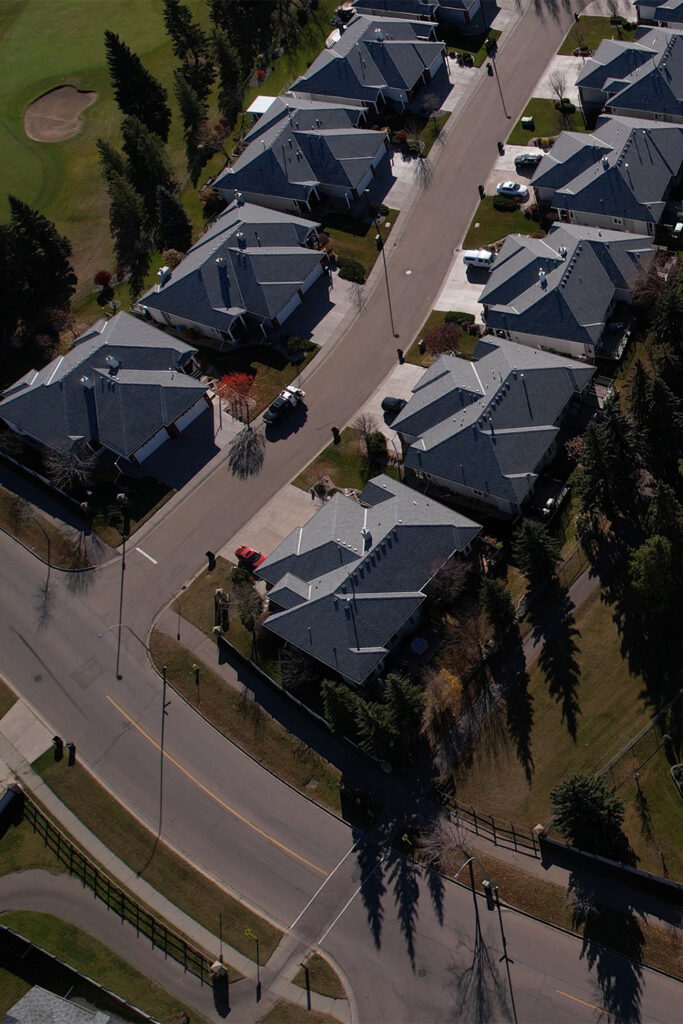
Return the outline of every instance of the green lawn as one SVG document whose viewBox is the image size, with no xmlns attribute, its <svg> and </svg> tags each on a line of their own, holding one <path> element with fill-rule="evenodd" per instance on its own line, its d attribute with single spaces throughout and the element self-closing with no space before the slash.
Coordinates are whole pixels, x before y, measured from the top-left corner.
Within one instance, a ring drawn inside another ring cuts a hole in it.
<svg viewBox="0 0 683 1024">
<path fill-rule="evenodd" d="M 642 803 L 639 799 L 635 780 L 630 779 L 617 792 L 625 803 L 626 810 L 624 830 L 638 858 L 638 865 L 641 869 L 660 875 L 667 872 L 670 877 L 678 881 L 683 881 L 683 825 L 682 800 L 670 774 L 670 764 L 666 756 L 665 750 L 662 746 L 647 763 L 640 768 L 638 781 L 642 792 Z M 652 748 L 656 745 L 653 739 Z"/>
<path fill-rule="evenodd" d="M 382 472 L 398 480 L 398 471 L 394 466 L 372 466 L 368 473 L 364 471 L 360 446 L 361 434 L 354 426 L 345 428 L 341 433 L 339 444 L 330 443 L 291 483 L 304 490 L 308 490 L 321 480 L 322 476 L 328 476 L 337 489 L 362 489 L 369 478 Z"/>
<path fill-rule="evenodd" d="M 405 362 L 426 368 L 432 364 L 434 357 L 427 352 L 419 353 L 418 341 L 432 328 L 445 322 L 446 311 L 432 310 L 404 357 Z M 472 356 L 479 339 L 464 330 L 459 341 L 459 355 Z"/>
<path fill-rule="evenodd" d="M 357 260 L 364 265 L 367 277 L 372 269 L 379 255 L 375 239 L 377 232 L 374 222 L 361 221 L 350 217 L 342 213 L 330 213 L 324 219 L 320 229 L 329 235 L 336 255 Z M 390 230 L 399 214 L 397 210 L 389 210 L 388 214 L 380 219 L 380 232 L 386 244 Z"/>
<path fill-rule="evenodd" d="M 155 630 L 150 636 L 150 646 L 154 654 L 167 668 L 167 680 L 213 724 L 274 774 L 322 805 L 340 814 L 340 772 L 306 746 L 262 710 L 260 706 L 232 688 L 206 665 L 199 662 L 200 685 L 197 689 L 194 666 L 197 662 L 193 655 L 173 639 Z M 261 936 L 260 925 L 252 925 L 253 930 Z"/>
<path fill-rule="evenodd" d="M 337 974 L 328 962 L 319 953 L 314 953 L 305 961 L 308 974 L 308 983 L 311 990 L 327 997 L 338 999 L 346 999 L 346 992 Z M 292 983 L 306 989 L 306 973 L 301 966 Z"/>
<path fill-rule="evenodd" d="M 499 30 L 490 29 L 485 33 L 474 36 L 470 36 L 441 28 L 449 53 L 453 51 L 463 53 L 470 53 L 473 57 L 475 67 L 480 67 L 487 58 L 485 42 L 487 38 L 493 41 L 497 40 L 501 34 Z"/>
<path fill-rule="evenodd" d="M 463 242 L 463 249 L 477 248 L 494 243 L 513 233 L 528 235 L 540 230 L 538 222 L 524 216 L 520 209 L 509 212 L 503 212 L 495 209 L 493 205 L 493 196 L 486 196 L 480 203 L 474 215 L 473 219 Z"/>
<path fill-rule="evenodd" d="M 533 723 L 531 733 L 531 749 L 534 765 L 532 780 L 528 784 L 503 720 L 494 720 L 474 746 L 472 767 L 463 771 L 457 782 L 457 800 L 493 815 L 503 823 L 511 822 L 520 827 L 531 827 L 550 818 L 549 792 L 567 771 L 596 772 L 633 735 L 648 721 L 649 716 L 640 699 L 642 679 L 630 675 L 626 663 L 621 656 L 619 635 L 612 619 L 612 609 L 601 602 L 597 589 L 575 612 L 580 676 L 577 695 L 580 711 L 575 744 L 562 720 L 560 707 L 549 694 L 544 677 L 536 662 L 531 666 L 529 691 L 533 697 Z"/>
<path fill-rule="evenodd" d="M 27 821 L 23 820 L 18 826 L 10 827 L 0 842 L 0 874 L 5 875 L 29 869 L 43 869 L 55 874 L 68 870 L 57 858 L 53 852 L 49 849 Z"/>
<path fill-rule="evenodd" d="M 202 1020 L 195 1010 L 190 1010 L 99 941 L 80 929 L 49 914 L 25 911 L 11 911 L 0 914 L 0 922 L 68 964 L 160 1021 L 177 1021 L 184 1012 L 193 1022 Z M 6 996 L 0 975 L 0 1013 Z"/>
<path fill-rule="evenodd" d="M 314 1010 L 308 1011 L 297 1005 L 281 999 L 272 1008 L 266 1015 L 259 1019 L 258 1024 L 340 1024 L 337 1019 L 326 1013 Z"/>
<path fill-rule="evenodd" d="M 573 25 L 557 53 L 564 55 L 571 55 L 573 51 L 581 46 L 587 46 L 594 52 L 602 40 L 613 38 L 631 42 L 635 39 L 636 28 L 626 29 L 620 26 L 611 24 L 609 17 L 592 16 L 581 16 L 578 22 Z M 577 58 L 577 74 L 579 69 L 579 58 Z"/>
<path fill-rule="evenodd" d="M 584 132 L 588 131 L 581 112 L 578 107 L 573 114 L 563 117 L 555 107 L 553 99 L 539 98 L 532 98 L 523 112 L 522 117 L 534 117 L 535 127 L 531 130 L 523 128 L 520 120 L 512 131 L 507 140 L 507 145 L 529 145 L 533 138 L 551 138 L 558 135 L 563 130 L 569 130 L 577 132 Z"/>
<path fill-rule="evenodd" d="M 7 970 L 0 967 L 0 1019 L 3 1019 L 12 1006 L 31 989 L 32 985 Z"/>
<path fill-rule="evenodd" d="M 17 700 L 17 697 L 13 690 L 10 689 L 4 681 L 0 677 L 0 719 L 7 713 Z"/>
<path fill-rule="evenodd" d="M 49 554 L 51 566 L 61 568 L 85 567 L 91 563 L 83 551 L 48 519 L 37 510 L 4 488 L 0 487 L 0 528 L 12 536 L 16 536 L 22 543 L 46 562 Z"/>
<path fill-rule="evenodd" d="M 97 782 L 93 776 L 79 763 L 67 769 L 65 761 L 55 762 L 51 749 L 32 765 L 52 790 L 109 849 L 133 870 L 187 914 L 215 935 L 218 931 L 218 914 L 222 913 L 224 940 L 249 957 L 254 958 L 253 942 L 244 935 L 245 928 L 251 928 L 261 938 L 261 952 L 264 963 L 270 957 L 282 934 L 274 926 L 259 917 L 201 874 L 163 842 L 159 843 L 155 835 L 135 818 Z"/>
</svg>

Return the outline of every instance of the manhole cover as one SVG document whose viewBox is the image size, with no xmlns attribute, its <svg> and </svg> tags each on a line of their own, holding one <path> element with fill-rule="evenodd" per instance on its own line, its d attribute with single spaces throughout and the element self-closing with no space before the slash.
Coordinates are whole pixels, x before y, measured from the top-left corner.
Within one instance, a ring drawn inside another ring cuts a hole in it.
<svg viewBox="0 0 683 1024">
<path fill-rule="evenodd" d="M 418 976 L 422 978 L 426 977 L 427 973 L 426 969 L 421 967 L 418 971 Z"/>
<path fill-rule="evenodd" d="M 42 674 L 37 674 L 35 675 L 34 676 L 34 681 L 37 682 L 38 682 L 42 681 Z"/>
</svg>

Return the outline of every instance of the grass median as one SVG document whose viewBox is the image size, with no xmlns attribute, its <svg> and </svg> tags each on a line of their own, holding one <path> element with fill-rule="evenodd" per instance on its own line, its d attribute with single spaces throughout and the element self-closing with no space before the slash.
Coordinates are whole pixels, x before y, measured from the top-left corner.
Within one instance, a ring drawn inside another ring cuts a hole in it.
<svg viewBox="0 0 683 1024">
<path fill-rule="evenodd" d="M 233 689 L 206 665 L 199 663 L 200 686 L 196 686 L 194 665 L 198 663 L 191 653 L 174 640 L 155 630 L 150 636 L 150 647 L 153 653 L 167 668 L 167 681 L 190 703 L 196 706 L 212 724 L 275 775 L 296 789 L 335 813 L 341 814 L 340 789 L 341 773 L 294 736 L 241 692 Z"/>
<path fill-rule="evenodd" d="M 49 914 L 25 911 L 11 911 L 0 914 L 0 922 L 91 979 L 160 1021 L 178 1021 L 184 1013 L 189 1021 L 201 1022 L 203 1018 L 177 1000 L 98 940 L 80 929 Z M 92 986 L 83 986 L 83 992 L 76 979 L 70 996 L 93 999 Z M 116 1003 L 102 994 L 96 1001 L 98 1006 L 115 1013 L 118 1009 Z M 7 998 L 2 973 L 0 973 L 0 1016 L 13 1004 L 5 1005 Z M 10 972 L 6 972 L 16 981 L 10 986 L 9 997 L 14 1000 L 15 993 L 25 983 Z M 46 975 L 38 981 L 50 989 L 50 972 L 46 967 Z"/>
<path fill-rule="evenodd" d="M 319 953 L 313 953 L 305 962 L 306 971 L 302 966 L 294 978 L 292 983 L 302 988 L 309 986 L 312 991 L 324 996 L 336 999 L 347 999 L 345 990 L 337 974 L 328 962 Z"/>
<path fill-rule="evenodd" d="M 266 1015 L 259 1019 L 258 1024 L 340 1024 L 337 1018 L 323 1012 L 312 1010 L 308 1011 L 296 1004 L 283 1000 L 279 1000 Z"/>
<path fill-rule="evenodd" d="M 52 750 L 48 751 L 32 765 L 49 787 L 109 849 L 141 877 L 193 919 L 213 934 L 217 933 L 220 913 L 222 917 L 223 940 L 251 959 L 255 957 L 254 944 L 243 932 L 250 928 L 260 938 L 262 962 L 266 962 L 279 942 L 281 932 L 212 882 L 157 837 L 105 790 L 81 764 L 67 767 L 65 761 L 55 762 Z"/>
</svg>

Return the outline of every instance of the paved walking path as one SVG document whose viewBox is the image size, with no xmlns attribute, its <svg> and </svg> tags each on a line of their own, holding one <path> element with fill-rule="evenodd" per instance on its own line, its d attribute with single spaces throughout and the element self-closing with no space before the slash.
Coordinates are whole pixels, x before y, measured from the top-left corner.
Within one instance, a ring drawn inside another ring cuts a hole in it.
<svg viewBox="0 0 683 1024">
<path fill-rule="evenodd" d="M 0 912 L 15 909 L 33 910 L 54 914 L 90 933 L 138 968 L 170 993 L 214 1022 L 223 1018 L 215 1008 L 211 985 L 202 986 L 198 980 L 136 933 L 133 926 L 121 920 L 76 879 L 43 871 L 27 871 L 0 878 Z M 192 943 L 212 956 L 218 956 L 218 938 L 187 915 L 138 875 L 104 845 L 59 799 L 32 768 L 27 758 L 33 760 L 51 745 L 51 733 L 22 699 L 0 721 L 0 782 L 3 786 L 16 779 L 33 793 L 46 809 L 50 817 L 117 881 L 135 897 L 185 935 Z M 266 966 L 260 968 L 263 997 L 261 1003 L 256 1001 L 257 968 L 255 963 L 233 947 L 222 943 L 225 963 L 238 970 L 245 977 L 230 987 L 231 1016 L 244 1024 L 259 1020 L 271 1005 L 281 998 L 305 1006 L 306 992 L 291 982 L 301 961 L 311 949 L 293 936 L 285 935 Z M 312 1008 L 330 1014 L 346 1024 L 353 1018 L 348 1000 L 336 1000 L 311 992 Z"/>
</svg>

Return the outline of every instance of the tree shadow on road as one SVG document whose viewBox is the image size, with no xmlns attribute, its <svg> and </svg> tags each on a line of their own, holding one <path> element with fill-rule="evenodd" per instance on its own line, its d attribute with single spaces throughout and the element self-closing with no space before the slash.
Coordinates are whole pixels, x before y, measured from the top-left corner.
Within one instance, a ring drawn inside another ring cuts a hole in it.
<svg viewBox="0 0 683 1024">
<path fill-rule="evenodd" d="M 459 976 L 455 965 L 450 969 L 453 979 L 450 985 L 456 994 L 455 1005 L 450 1020 L 455 1022 L 465 1021 L 477 1024 L 488 1024 L 492 1021 L 512 1020 L 512 1012 L 505 983 L 494 951 L 489 951 L 481 930 L 478 906 L 475 897 L 475 929 L 472 945 L 464 941 L 460 943 L 469 954 L 470 963 Z"/>
<path fill-rule="evenodd" d="M 568 892 L 572 904 L 574 928 L 584 934 L 581 954 L 594 974 L 597 994 L 596 999 L 614 1019 L 636 1023 L 641 1020 L 642 968 L 641 960 L 644 943 L 644 937 L 638 915 L 632 906 L 615 909 L 600 902 L 599 881 L 593 877 L 571 873 Z M 613 951 L 617 946 L 621 953 Z"/>
<path fill-rule="evenodd" d="M 415 971 L 415 931 L 418 915 L 419 888 L 418 883 L 418 868 L 413 862 L 397 854 L 389 866 L 386 880 L 393 885 L 394 899 L 402 932 L 406 943 L 406 950 L 411 963 L 411 969 Z"/>
</svg>

